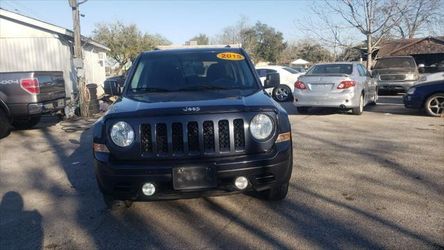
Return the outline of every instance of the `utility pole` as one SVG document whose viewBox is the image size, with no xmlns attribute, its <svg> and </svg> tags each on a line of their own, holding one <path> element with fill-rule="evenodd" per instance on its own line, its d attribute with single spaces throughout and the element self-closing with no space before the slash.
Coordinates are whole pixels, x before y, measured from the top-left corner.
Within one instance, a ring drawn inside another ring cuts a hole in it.
<svg viewBox="0 0 444 250">
<path fill-rule="evenodd" d="M 72 9 L 73 30 L 74 34 L 74 54 L 73 63 L 77 73 L 77 81 L 79 96 L 79 100 L 80 112 L 82 117 L 89 117 L 89 93 L 86 87 L 84 71 L 84 66 L 82 49 L 81 40 L 80 23 L 80 19 L 79 6 L 88 0 L 84 0 L 79 2 L 76 0 L 68 0 L 69 4 Z"/>
</svg>

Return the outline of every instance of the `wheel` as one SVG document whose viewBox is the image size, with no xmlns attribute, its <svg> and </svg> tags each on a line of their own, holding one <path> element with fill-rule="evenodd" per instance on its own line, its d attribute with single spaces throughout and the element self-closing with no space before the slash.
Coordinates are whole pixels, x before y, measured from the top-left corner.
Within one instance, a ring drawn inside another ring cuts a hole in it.
<svg viewBox="0 0 444 250">
<path fill-rule="evenodd" d="M 39 123 L 41 118 L 40 116 L 35 116 L 37 117 L 31 117 L 27 119 L 18 119 L 13 121 L 13 124 L 15 128 L 20 129 L 28 129 L 33 127 Z"/>
<path fill-rule="evenodd" d="M 288 86 L 284 85 L 279 85 L 279 86 L 273 89 L 273 93 L 272 94 L 274 99 L 279 102 L 286 102 L 290 100 L 292 93 L 291 95 L 291 90 Z"/>
<path fill-rule="evenodd" d="M 428 115 L 432 116 L 439 117 L 444 115 L 444 93 L 438 93 L 429 97 L 426 101 L 424 106 L 426 111 Z"/>
<path fill-rule="evenodd" d="M 129 206 L 126 203 L 119 200 L 115 200 L 113 196 L 106 194 L 102 193 L 103 200 L 108 210 L 114 210 L 120 208 L 124 206 L 128 207 L 132 205 L 131 203 Z"/>
<path fill-rule="evenodd" d="M 9 135 L 11 127 L 9 120 L 6 114 L 3 110 L 4 109 L 0 108 L 0 139 L 5 137 Z"/>
<path fill-rule="evenodd" d="M 297 107 L 297 109 L 298 113 L 303 114 L 304 114 L 308 113 L 309 107 Z"/>
<path fill-rule="evenodd" d="M 361 115 L 363 113 L 364 107 L 364 96 L 365 95 L 361 94 L 360 99 L 359 106 L 354 108 L 352 108 L 352 113 L 355 115 Z"/>
<path fill-rule="evenodd" d="M 285 199 L 287 195 L 289 186 L 289 182 L 288 181 L 282 184 L 277 187 L 264 191 L 261 192 L 261 195 L 264 200 L 275 201 L 279 201 Z"/>
</svg>

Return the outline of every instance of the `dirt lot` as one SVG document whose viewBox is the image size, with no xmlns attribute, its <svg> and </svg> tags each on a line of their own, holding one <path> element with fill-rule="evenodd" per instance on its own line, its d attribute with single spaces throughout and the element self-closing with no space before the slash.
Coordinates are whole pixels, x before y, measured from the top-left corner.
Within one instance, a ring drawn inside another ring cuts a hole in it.
<svg viewBox="0 0 444 250">
<path fill-rule="evenodd" d="M 284 105 L 291 115 L 294 147 L 294 168 L 288 197 L 284 202 L 267 203 L 245 195 L 135 204 L 132 208 L 110 212 L 105 209 L 96 186 L 92 168 L 91 135 L 88 122 L 64 123 L 53 124 L 50 118 L 37 129 L 13 132 L 10 136 L 0 141 L 0 249 L 18 248 L 79 249 L 96 248 L 247 248 L 258 249 L 281 248 L 325 248 L 336 249 L 351 248 L 444 249 L 444 119 L 427 117 L 404 109 L 398 97 L 384 97 L 378 106 L 369 108 L 362 116 L 341 114 L 328 110 L 314 110 L 307 115 L 297 115 L 290 103 Z"/>
</svg>

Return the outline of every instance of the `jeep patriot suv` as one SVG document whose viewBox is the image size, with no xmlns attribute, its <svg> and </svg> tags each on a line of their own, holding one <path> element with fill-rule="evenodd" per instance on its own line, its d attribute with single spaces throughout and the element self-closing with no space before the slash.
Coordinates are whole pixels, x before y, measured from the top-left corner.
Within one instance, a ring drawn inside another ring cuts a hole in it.
<svg viewBox="0 0 444 250">
<path fill-rule="evenodd" d="M 279 85 L 279 76 L 276 72 L 269 75 L 263 87 L 246 52 L 242 49 L 224 48 L 157 50 L 140 54 L 129 72 L 119 98 L 104 116 L 94 124 L 93 145 L 96 178 L 106 204 L 111 208 L 117 204 L 131 205 L 132 201 L 144 201 L 186 198 L 227 194 L 247 191 L 268 200 L 280 200 L 286 197 L 292 170 L 292 143 L 290 123 L 286 111 L 267 94 L 263 88 L 271 88 Z"/>
</svg>

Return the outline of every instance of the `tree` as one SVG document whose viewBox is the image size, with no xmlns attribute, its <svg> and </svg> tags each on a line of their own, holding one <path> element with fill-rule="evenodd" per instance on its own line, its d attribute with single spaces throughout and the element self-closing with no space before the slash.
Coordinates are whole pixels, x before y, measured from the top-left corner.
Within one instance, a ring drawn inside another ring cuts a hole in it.
<svg viewBox="0 0 444 250">
<path fill-rule="evenodd" d="M 277 31 L 273 28 L 267 25 L 260 22 L 257 22 L 254 26 L 246 29 L 242 33 L 242 43 L 245 49 L 249 52 L 251 57 L 256 61 L 263 60 L 263 61 L 276 62 L 282 51 L 286 48 L 286 44 L 284 41 L 282 33 Z"/>
<path fill-rule="evenodd" d="M 442 0 L 407 0 L 407 7 L 403 9 L 398 6 L 398 11 L 402 12 L 402 16 L 399 22 L 395 26 L 395 31 L 397 31 L 402 38 L 414 38 L 416 34 L 420 33 L 425 29 L 432 26 L 436 23 L 438 25 L 442 25 L 439 19 L 442 14 Z"/>
<path fill-rule="evenodd" d="M 154 35 L 147 33 L 143 34 L 134 24 L 126 25 L 118 21 L 113 23 L 107 23 L 97 24 L 93 32 L 93 39 L 105 45 L 110 48 L 109 56 L 118 63 L 120 68 L 133 61 L 135 58 L 141 51 L 154 49 L 157 45 L 166 45 L 171 43 L 168 40 L 159 35 Z"/>
<path fill-rule="evenodd" d="M 197 45 L 208 45 L 209 43 L 209 37 L 205 34 L 200 33 L 200 34 L 195 36 L 188 41 L 196 41 L 197 43 Z"/>
<path fill-rule="evenodd" d="M 222 32 L 221 34 L 216 37 L 216 43 L 223 44 L 241 44 L 244 40 L 244 31 L 249 28 L 251 27 L 248 23 L 248 19 L 244 16 L 242 16 L 238 22 L 234 25 L 225 27 Z"/>
<path fill-rule="evenodd" d="M 321 9 L 326 16 L 321 16 L 321 20 L 328 20 L 327 27 L 329 27 L 335 37 L 337 44 L 341 44 L 340 39 L 340 31 L 343 29 L 351 28 L 357 31 L 365 37 L 367 58 L 367 66 L 369 69 L 372 65 L 372 54 L 377 48 L 380 43 L 391 31 L 395 25 L 399 24 L 403 13 L 406 9 L 407 5 L 405 0 L 324 0 L 321 6 L 317 6 L 317 9 Z M 335 18 L 343 22 L 338 23 L 334 23 Z"/>
<path fill-rule="evenodd" d="M 287 47 L 283 52 L 281 58 L 281 63 L 289 63 L 293 60 L 300 58 L 308 61 L 312 63 L 325 62 L 334 60 L 332 53 L 318 42 L 314 40 L 308 39 L 298 41 L 298 42 Z"/>
</svg>

